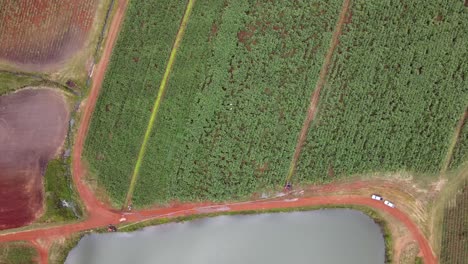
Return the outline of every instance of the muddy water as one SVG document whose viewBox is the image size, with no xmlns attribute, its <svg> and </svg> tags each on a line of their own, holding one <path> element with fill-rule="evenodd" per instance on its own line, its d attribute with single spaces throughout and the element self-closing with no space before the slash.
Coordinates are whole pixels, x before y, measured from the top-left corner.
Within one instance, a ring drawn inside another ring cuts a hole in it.
<svg viewBox="0 0 468 264">
<path fill-rule="evenodd" d="M 369 217 L 358 211 L 342 209 L 317 210 L 318 211 L 240 216 L 222 216 L 181 223 L 175 223 L 151 227 L 131 233 L 111 233 L 86 235 L 69 254 L 66 264 L 121 263 L 207 264 L 234 264 L 244 263 L 267 264 L 301 263 L 334 264 L 375 264 L 384 263 L 385 250 L 383 237 L 379 227 Z"/>
<path fill-rule="evenodd" d="M 52 159 L 63 142 L 67 131 L 69 114 L 67 104 L 60 91 L 44 88 L 42 89 L 25 89 L 0 97 L 0 230 L 25 225 L 37 218 L 42 210 L 43 193 L 42 176 L 49 160 Z"/>
</svg>

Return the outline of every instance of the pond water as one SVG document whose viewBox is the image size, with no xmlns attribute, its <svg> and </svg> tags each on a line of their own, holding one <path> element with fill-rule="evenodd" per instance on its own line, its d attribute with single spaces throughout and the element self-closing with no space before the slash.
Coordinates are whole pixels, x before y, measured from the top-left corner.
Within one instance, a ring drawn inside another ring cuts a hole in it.
<svg viewBox="0 0 468 264">
<path fill-rule="evenodd" d="M 268 264 L 301 263 L 316 264 L 383 264 L 385 260 L 385 248 L 383 236 L 379 226 L 368 216 L 358 211 L 346 209 L 328 209 L 302 212 L 227 216 L 221 216 L 180 223 L 173 223 L 149 227 L 130 233 L 87 234 L 69 254 L 65 264 L 114 264 L 123 263 L 145 264 L 153 263 L 176 264 L 236 264 L 245 263 Z"/>
</svg>

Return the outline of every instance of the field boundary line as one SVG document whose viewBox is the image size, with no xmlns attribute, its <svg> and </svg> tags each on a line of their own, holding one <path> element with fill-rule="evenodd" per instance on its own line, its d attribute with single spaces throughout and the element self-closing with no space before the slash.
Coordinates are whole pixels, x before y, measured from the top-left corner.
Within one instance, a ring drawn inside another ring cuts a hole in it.
<svg viewBox="0 0 468 264">
<path fill-rule="evenodd" d="M 459 138 L 462 130 L 468 118 L 468 107 L 466 107 L 464 112 L 461 116 L 459 120 L 448 149 L 443 165 L 441 169 L 441 177 L 443 176 L 448 169 L 453 158 L 453 153 L 459 141 Z"/>
<path fill-rule="evenodd" d="M 294 174 L 296 169 L 297 163 L 309 129 L 311 123 L 315 118 L 318 106 L 320 95 L 322 89 L 325 84 L 328 73 L 333 56 L 335 50 L 339 43 L 339 38 L 342 32 L 343 25 L 347 17 L 351 3 L 351 0 L 344 0 L 342 6 L 338 21 L 337 21 L 333 35 L 326 55 L 313 93 L 310 100 L 310 104 L 308 108 L 307 114 L 300 132 L 293 157 L 291 161 L 287 177 L 286 178 L 286 183 L 290 181 Z"/>
<path fill-rule="evenodd" d="M 145 154 L 148 140 L 151 133 L 153 129 L 155 120 L 160 106 L 161 101 L 165 91 L 170 74 L 172 70 L 178 48 L 179 47 L 183 37 L 195 0 L 188 0 L 188 2 L 180 25 L 177 33 L 175 41 L 171 50 L 170 56 L 162 79 L 160 85 L 159 89 L 153 108 L 150 118 L 143 140 L 132 175 L 130 184 L 124 204 L 123 209 L 127 208 L 131 201 L 138 177 L 143 158 Z"/>
</svg>

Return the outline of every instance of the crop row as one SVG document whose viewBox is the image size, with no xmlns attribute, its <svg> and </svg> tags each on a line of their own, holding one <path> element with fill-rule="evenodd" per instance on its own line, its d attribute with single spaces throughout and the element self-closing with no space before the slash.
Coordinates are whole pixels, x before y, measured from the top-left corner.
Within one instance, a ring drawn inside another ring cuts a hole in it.
<svg viewBox="0 0 468 264">
<path fill-rule="evenodd" d="M 196 2 L 174 65 L 142 166 L 134 195 L 135 205 L 143 205 L 170 200 L 219 199 L 235 198 L 249 194 L 258 189 L 276 186 L 284 178 L 317 76 L 327 49 L 341 3 L 337 2 L 327 4 L 323 1 L 265 2 L 221 1 L 200 1 Z M 112 198 L 120 202 L 123 198 L 148 119 L 152 103 L 157 93 L 157 89 L 185 3 L 154 1 L 134 2 L 130 4 L 123 30 L 120 35 L 97 107 L 86 146 L 86 155 L 101 184 L 105 186 Z"/>
<path fill-rule="evenodd" d="M 83 43 L 88 34 L 87 34 L 93 23 L 97 4 L 97 0 L 63 1 L 55 1 L 51 0 L 38 2 L 33 0 L 26 0 L 16 1 L 6 0 L 2 5 L 2 12 L 0 12 L 0 22 L 2 25 L 0 28 L 0 58 L 7 59 L 23 63 L 38 63 L 47 61 L 49 59 L 60 56 L 79 43 Z"/>
<path fill-rule="evenodd" d="M 297 172 L 300 180 L 308 182 L 327 181 L 334 177 L 382 171 L 396 171 L 405 170 L 418 173 L 435 173 L 439 171 L 445 156 L 459 118 L 468 102 L 468 80 L 466 76 L 468 49 L 468 14 L 461 1 L 450 5 L 441 0 L 427 2 L 423 5 L 415 1 L 373 1 L 357 0 L 353 2 L 351 21 L 346 25 L 338 47 L 319 107 L 317 119 L 310 129 L 308 138 L 301 155 Z"/>
<path fill-rule="evenodd" d="M 257 2 L 227 1 L 214 4 L 208 1 L 197 1 L 190 19 L 182 45 L 179 50 L 176 61 L 148 148 L 134 196 L 135 204 L 143 205 L 173 199 L 188 200 L 207 199 L 214 200 L 235 199 L 246 196 L 257 190 L 277 187 L 284 179 L 317 77 L 330 41 L 341 3 L 337 1 L 326 5 L 324 1 L 287 1 Z"/>
<path fill-rule="evenodd" d="M 123 202 L 130 180 L 131 173 L 143 138 L 152 108 L 165 67 L 185 6 L 185 1 L 161 0 L 148 0 L 144 1 L 130 1 L 121 33 L 114 49 L 110 64 L 106 75 L 87 138 L 84 154 L 97 178 L 99 184 L 105 188 L 114 201 L 119 203 Z"/>
<path fill-rule="evenodd" d="M 456 145 L 454 150 L 453 155 L 450 166 L 450 168 L 456 168 L 463 164 L 464 162 L 468 161 L 468 119 L 465 119 L 465 120 Z"/>
<path fill-rule="evenodd" d="M 464 263 L 468 258 L 468 189 L 467 191 L 468 181 L 465 181 L 465 184 L 459 189 L 454 198 L 447 203 L 444 210 L 443 229 L 441 250 L 440 263 L 443 264 L 451 264 Z"/>
</svg>

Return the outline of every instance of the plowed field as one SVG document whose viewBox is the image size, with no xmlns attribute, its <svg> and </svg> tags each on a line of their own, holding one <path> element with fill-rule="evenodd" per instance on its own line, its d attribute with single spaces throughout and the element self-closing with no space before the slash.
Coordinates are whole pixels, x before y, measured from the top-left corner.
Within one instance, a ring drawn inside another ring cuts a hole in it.
<svg viewBox="0 0 468 264">
<path fill-rule="evenodd" d="M 58 62 L 66 58 L 83 45 L 93 22 L 98 0 L 45 0 L 41 1 L 33 0 L 6 0 L 1 3 L 0 14 L 0 60 L 6 60 L 18 64 L 30 66 L 48 64 Z"/>
</svg>

